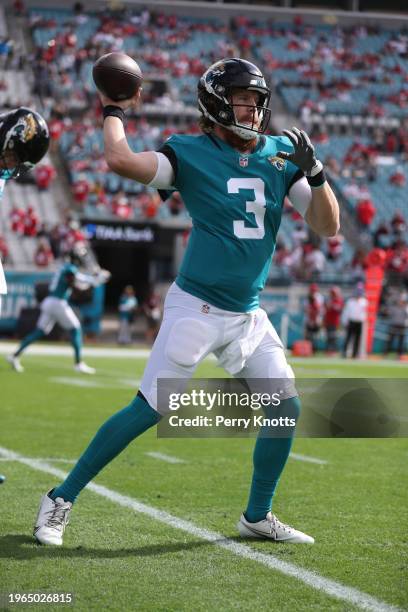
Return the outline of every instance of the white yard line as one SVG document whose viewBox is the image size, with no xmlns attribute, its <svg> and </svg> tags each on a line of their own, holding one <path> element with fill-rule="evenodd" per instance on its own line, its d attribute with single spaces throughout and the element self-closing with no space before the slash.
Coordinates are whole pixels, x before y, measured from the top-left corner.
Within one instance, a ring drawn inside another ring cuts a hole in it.
<svg viewBox="0 0 408 612">
<path fill-rule="evenodd" d="M 36 458 L 31 460 L 35 461 L 46 462 L 57 463 L 61 463 L 74 464 L 79 460 L 75 459 L 71 459 L 59 458 L 47 457 L 49 458 Z M 1 457 L 0 458 L 0 462 L 19 462 L 19 459 L 9 457 L 5 457 L 3 456 Z M 26 459 L 30 459 L 31 458 L 26 457 Z"/>
<path fill-rule="evenodd" d="M 107 378 L 101 379 L 97 372 L 95 376 L 89 376 L 83 375 L 80 377 L 60 377 L 62 376 L 54 377 L 49 377 L 48 380 L 52 383 L 63 384 L 63 385 L 87 388 L 101 388 L 110 389 L 133 388 L 139 388 L 141 380 L 139 379 Z"/>
<path fill-rule="evenodd" d="M 254 561 L 283 574 L 295 578 L 314 589 L 327 595 L 356 606 L 363 610 L 374 612 L 397 612 L 399 609 L 354 588 L 350 587 L 288 562 L 278 559 L 272 555 L 259 552 L 247 545 L 239 543 L 226 537 L 219 533 L 202 528 L 189 521 L 184 520 L 168 513 L 111 490 L 101 485 L 90 483 L 87 488 L 100 496 L 121 506 L 146 515 L 166 525 L 183 531 L 196 538 L 200 538 L 224 549 L 242 558 Z M 36 459 L 28 458 L 0 446 L 0 455 L 19 462 L 35 470 L 50 474 L 64 480 L 67 474 L 45 462 Z"/>
<path fill-rule="evenodd" d="M 290 453 L 290 458 L 301 461 L 315 464 L 324 465 L 328 464 L 328 461 L 301 454 L 295 453 Z"/>
<path fill-rule="evenodd" d="M 172 456 L 163 453 L 157 452 L 152 452 L 154 451 L 150 452 L 146 452 L 145 455 L 146 455 L 153 458 L 164 461 L 168 463 L 177 464 L 186 463 L 185 461 L 176 457 Z"/>
</svg>

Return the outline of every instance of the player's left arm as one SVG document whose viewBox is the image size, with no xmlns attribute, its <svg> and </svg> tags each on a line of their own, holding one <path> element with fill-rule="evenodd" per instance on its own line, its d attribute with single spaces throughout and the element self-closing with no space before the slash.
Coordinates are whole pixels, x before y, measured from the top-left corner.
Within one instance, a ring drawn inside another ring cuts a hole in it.
<svg viewBox="0 0 408 612">
<path fill-rule="evenodd" d="M 305 174 L 307 182 L 310 187 L 307 209 L 305 210 L 304 217 L 311 229 L 319 235 L 328 237 L 336 235 L 340 228 L 339 216 L 339 206 L 336 197 L 326 179 L 323 168 L 323 164 L 316 158 L 314 147 L 306 133 L 295 127 L 291 131 L 284 130 L 285 135 L 287 136 L 293 145 L 294 151 L 291 153 L 279 151 L 277 156 L 290 161 L 300 168 Z"/>
</svg>

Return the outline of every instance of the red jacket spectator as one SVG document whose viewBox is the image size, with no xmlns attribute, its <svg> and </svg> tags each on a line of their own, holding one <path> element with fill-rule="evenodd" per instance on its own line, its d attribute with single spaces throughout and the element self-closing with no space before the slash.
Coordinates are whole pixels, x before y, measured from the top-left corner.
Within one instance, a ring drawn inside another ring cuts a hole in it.
<svg viewBox="0 0 408 612">
<path fill-rule="evenodd" d="M 396 248 L 390 251 L 388 263 L 388 270 L 392 272 L 400 274 L 404 274 L 408 269 L 408 248 L 402 240 L 396 244 Z"/>
<path fill-rule="evenodd" d="M 334 287 L 330 289 L 330 293 L 329 297 L 326 302 L 325 307 L 324 323 L 326 327 L 333 327 L 337 328 L 340 324 L 341 314 L 344 304 L 344 302 L 339 287 Z"/>
<path fill-rule="evenodd" d="M 374 218 L 376 213 L 376 209 L 374 205 L 370 199 L 363 199 L 358 202 L 356 208 L 357 217 L 360 224 L 366 227 L 370 226 Z"/>
<path fill-rule="evenodd" d="M 39 190 L 47 190 L 51 182 L 55 177 L 56 173 L 53 167 L 49 164 L 41 164 L 36 166 L 35 171 L 35 178 L 37 186 Z"/>
<path fill-rule="evenodd" d="M 86 178 L 82 178 L 73 184 L 72 188 L 75 201 L 79 204 L 86 202 L 90 189 L 89 183 Z"/>
<path fill-rule="evenodd" d="M 52 140 L 58 141 L 62 134 L 64 126 L 63 122 L 61 120 L 54 118 L 56 119 L 51 120 L 49 124 L 49 130 L 50 136 Z"/>
<path fill-rule="evenodd" d="M 10 215 L 11 227 L 12 231 L 21 235 L 24 233 L 24 221 L 26 213 L 22 208 L 18 208 L 14 206 L 10 211 Z"/>
<path fill-rule="evenodd" d="M 400 187 L 401 187 L 405 186 L 406 182 L 406 178 L 401 168 L 397 168 L 396 172 L 390 176 L 389 180 L 390 184 Z"/>
<path fill-rule="evenodd" d="M 52 251 L 47 242 L 43 241 L 40 241 L 34 256 L 34 263 L 39 267 L 47 267 L 54 259 Z"/>
<path fill-rule="evenodd" d="M 35 212 L 32 207 L 28 207 L 27 212 L 24 219 L 24 235 L 26 236 L 33 237 L 37 235 L 39 224 L 39 220 Z"/>
<path fill-rule="evenodd" d="M 322 294 L 319 292 L 318 287 L 315 283 L 311 283 L 309 291 L 306 306 L 306 322 L 307 326 L 319 328 L 322 322 L 324 303 Z"/>
</svg>

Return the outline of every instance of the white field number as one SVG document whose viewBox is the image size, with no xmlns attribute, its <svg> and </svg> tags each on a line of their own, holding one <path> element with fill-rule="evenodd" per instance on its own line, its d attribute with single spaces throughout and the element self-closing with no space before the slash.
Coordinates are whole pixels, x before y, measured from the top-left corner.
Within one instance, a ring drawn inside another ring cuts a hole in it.
<svg viewBox="0 0 408 612">
<path fill-rule="evenodd" d="M 245 202 L 246 208 L 246 212 L 254 214 L 257 227 L 246 227 L 244 220 L 233 220 L 233 228 L 234 234 L 241 239 L 262 239 L 265 235 L 264 220 L 266 209 L 266 204 L 264 192 L 264 181 L 259 178 L 230 178 L 227 183 L 228 193 L 233 194 L 239 193 L 239 189 L 253 189 L 256 198 Z"/>
</svg>

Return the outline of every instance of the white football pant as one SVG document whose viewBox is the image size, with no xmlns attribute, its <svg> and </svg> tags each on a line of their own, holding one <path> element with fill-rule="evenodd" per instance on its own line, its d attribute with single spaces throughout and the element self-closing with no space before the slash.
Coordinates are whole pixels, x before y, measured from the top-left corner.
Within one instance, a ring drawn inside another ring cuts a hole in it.
<svg viewBox="0 0 408 612">
<path fill-rule="evenodd" d="M 157 407 L 157 379 L 190 379 L 199 364 L 209 353 L 213 353 L 221 360 L 231 346 L 242 344 L 255 335 L 251 323 L 258 317 L 264 327 L 256 347 L 250 350 L 250 354 L 246 356 L 243 366 L 239 371 L 232 372 L 235 377 L 247 379 L 278 379 L 285 381 L 284 390 L 280 398 L 284 399 L 298 395 L 294 386 L 294 372 L 287 362 L 282 344 L 276 331 L 261 308 L 249 313 L 236 313 L 220 309 L 184 291 L 173 282 L 166 296 L 163 320 L 142 378 L 140 389 L 150 406 L 162 413 L 167 412 L 166 407 Z"/>
<path fill-rule="evenodd" d="M 45 334 L 49 334 L 56 323 L 66 330 L 70 330 L 74 328 L 80 328 L 80 323 L 73 310 L 66 300 L 60 299 L 49 295 L 42 303 L 40 308 L 41 312 L 36 326 L 41 329 Z"/>
</svg>

